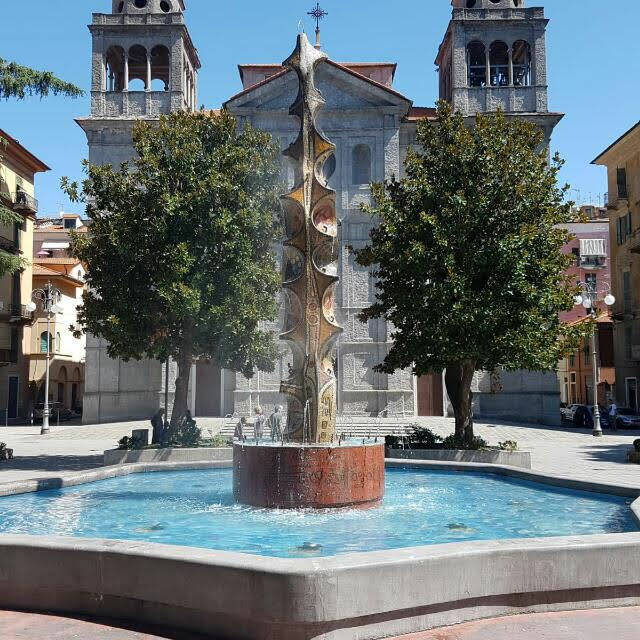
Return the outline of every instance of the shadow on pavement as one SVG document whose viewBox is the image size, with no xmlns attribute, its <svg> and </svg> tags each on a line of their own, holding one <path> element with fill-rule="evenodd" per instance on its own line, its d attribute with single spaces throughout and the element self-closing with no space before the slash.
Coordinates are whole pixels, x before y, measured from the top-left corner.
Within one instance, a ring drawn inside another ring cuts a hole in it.
<svg viewBox="0 0 640 640">
<path fill-rule="evenodd" d="M 124 620 L 105 619 L 80 616 L 65 616 L 55 613 L 34 613 L 23 611 L 0 611 L 0 615 L 9 616 L 9 622 L 21 627 L 21 617 L 24 617 L 24 630 L 21 629 L 20 640 L 42 640 L 42 632 L 51 634 L 44 637 L 72 637 L 84 640 L 114 637 L 113 631 L 131 632 L 117 635 L 118 640 L 223 640 L 216 637 L 169 629 L 157 626 L 140 625 Z M 65 636 L 58 636 L 61 631 Z M 100 625 L 97 629 L 94 625 Z"/>
<path fill-rule="evenodd" d="M 585 450 L 585 454 L 588 459 L 607 462 L 630 464 L 627 461 L 627 454 L 633 449 L 632 440 L 627 444 L 609 444 L 602 442 L 594 443 Z"/>
<path fill-rule="evenodd" d="M 103 466 L 103 455 L 62 455 L 57 454 L 53 455 L 18 456 L 9 461 L 3 462 L 0 468 L 0 481 L 2 477 L 2 471 L 50 471 L 54 472 L 71 471 L 79 471 L 96 468 Z"/>
</svg>

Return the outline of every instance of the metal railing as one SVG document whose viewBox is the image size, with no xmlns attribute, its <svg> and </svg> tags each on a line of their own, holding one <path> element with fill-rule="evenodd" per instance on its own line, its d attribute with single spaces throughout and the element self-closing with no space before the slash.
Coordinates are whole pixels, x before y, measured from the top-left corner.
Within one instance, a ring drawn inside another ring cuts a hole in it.
<svg viewBox="0 0 640 640">
<path fill-rule="evenodd" d="M 26 305 L 21 305 L 12 304 L 7 307 L 6 314 L 13 320 L 19 320 L 32 321 L 34 317 L 34 313 L 27 310 Z"/>
<path fill-rule="evenodd" d="M 38 201 L 23 190 L 12 193 L 12 201 L 14 206 L 14 210 L 19 211 L 27 211 L 35 214 L 38 210 Z"/>
<path fill-rule="evenodd" d="M 0 364 L 13 364 L 17 363 L 18 359 L 18 355 L 17 351 L 9 349 L 0 349 Z"/>
<path fill-rule="evenodd" d="M 19 246 L 15 242 L 15 241 L 5 237 L 0 236 L 0 250 L 4 251 L 8 253 L 16 254 L 20 252 Z"/>
</svg>

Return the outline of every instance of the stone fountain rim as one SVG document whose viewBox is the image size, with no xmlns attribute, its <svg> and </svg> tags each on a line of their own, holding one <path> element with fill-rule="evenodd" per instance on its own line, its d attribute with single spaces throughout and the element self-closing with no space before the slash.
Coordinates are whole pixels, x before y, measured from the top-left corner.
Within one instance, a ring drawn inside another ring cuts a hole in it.
<svg viewBox="0 0 640 640">
<path fill-rule="evenodd" d="M 640 532 L 578 536 L 463 542 L 356 553 L 316 558 L 282 558 L 135 541 L 1 534 L 2 570 L 0 574 L 0 607 L 132 620 L 213 635 L 262 639 L 268 636 L 291 640 L 346 640 L 390 637 L 463 621 L 529 611 L 554 611 L 640 604 Z M 395 460 L 386 462 L 386 468 L 415 468 L 494 473 L 571 488 L 634 497 L 631 510 L 640 525 L 640 487 L 583 481 L 494 464 Z M 232 467 L 231 460 L 205 463 L 142 463 L 104 467 L 63 477 L 0 484 L 0 495 L 9 495 L 76 485 L 136 473 Z"/>
</svg>

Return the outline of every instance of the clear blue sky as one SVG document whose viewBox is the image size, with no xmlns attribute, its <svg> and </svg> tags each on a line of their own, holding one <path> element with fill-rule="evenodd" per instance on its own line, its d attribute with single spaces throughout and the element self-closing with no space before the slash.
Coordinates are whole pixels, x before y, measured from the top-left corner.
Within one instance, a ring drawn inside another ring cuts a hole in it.
<svg viewBox="0 0 640 640">
<path fill-rule="evenodd" d="M 580 200 L 596 199 L 606 188 L 605 170 L 590 166 L 590 160 L 640 119 L 640 57 L 638 50 L 640 3 L 636 0 L 527 0 L 527 6 L 544 6 L 550 21 L 547 41 L 550 99 L 550 110 L 568 114 L 555 131 L 552 145 L 567 161 L 562 178 L 580 191 Z M 396 3 L 385 0 L 323 0 L 322 5 L 329 13 L 323 24 L 323 46 L 336 61 L 394 61 L 398 63 L 395 87 L 419 106 L 432 106 L 437 96 L 437 80 L 433 61 L 450 16 L 450 0 L 406 0 Z M 281 62 L 292 50 L 299 20 L 305 17 L 308 34 L 313 32 L 312 20 L 304 14 L 316 4 L 310 0 L 279 0 L 275 2 L 253 0 L 187 0 L 186 19 L 203 64 L 199 82 L 199 103 L 214 109 L 240 88 L 237 63 Z M 0 24 L 0 57 L 49 71 L 88 90 L 90 75 L 90 38 L 87 28 L 92 12 L 110 12 L 111 0 L 84 0 L 11 2 L 3 0 Z M 59 189 L 59 176 L 81 177 L 80 162 L 86 155 L 86 138 L 73 119 L 88 114 L 88 99 L 53 98 L 0 102 L 0 125 L 53 169 L 36 179 L 41 215 L 56 213 L 61 204 L 67 210 L 74 210 Z"/>
</svg>

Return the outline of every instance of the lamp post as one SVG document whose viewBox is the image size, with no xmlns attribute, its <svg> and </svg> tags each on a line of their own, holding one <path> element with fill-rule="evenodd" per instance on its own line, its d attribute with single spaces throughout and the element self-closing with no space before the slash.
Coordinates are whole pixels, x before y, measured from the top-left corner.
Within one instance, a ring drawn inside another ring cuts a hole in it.
<svg viewBox="0 0 640 640">
<path fill-rule="evenodd" d="M 597 321 L 593 325 L 591 338 L 592 346 L 593 390 L 593 418 L 594 424 L 592 433 L 594 437 L 602 437 L 601 419 L 598 402 L 598 360 L 596 331 Z M 586 282 L 583 286 L 583 294 L 576 296 L 575 301 L 576 305 L 582 305 L 595 320 L 597 312 L 597 292 L 596 287 Z M 603 299 L 604 304 L 609 307 L 616 303 L 615 297 L 609 293 Z"/>
<path fill-rule="evenodd" d="M 51 336 L 50 326 L 51 320 L 51 315 L 59 313 L 63 309 L 58 305 L 61 296 L 61 292 L 51 285 L 50 280 L 44 289 L 37 289 L 32 292 L 32 300 L 27 306 L 27 310 L 32 313 L 36 311 L 39 301 L 46 314 L 47 320 L 46 347 L 45 372 L 45 392 L 44 397 L 43 420 L 41 430 L 41 435 L 49 434 L 50 430 L 49 386 L 50 368 Z"/>
</svg>

